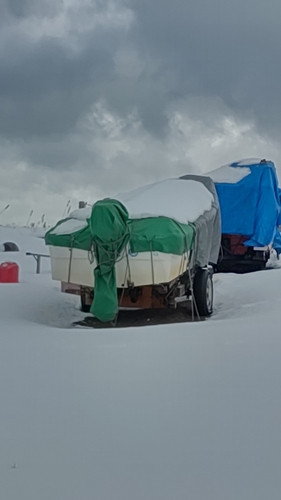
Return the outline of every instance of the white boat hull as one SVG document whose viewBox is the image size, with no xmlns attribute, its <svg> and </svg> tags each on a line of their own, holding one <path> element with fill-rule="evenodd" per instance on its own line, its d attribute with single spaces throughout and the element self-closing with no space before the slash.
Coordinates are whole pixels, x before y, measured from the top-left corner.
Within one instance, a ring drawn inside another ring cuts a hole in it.
<svg viewBox="0 0 281 500">
<path fill-rule="evenodd" d="M 143 286 L 170 282 L 185 272 L 187 268 L 189 259 L 188 253 L 181 255 L 170 254 L 159 252 L 144 252 L 133 254 L 127 253 L 116 264 L 116 277 L 117 287 L 127 287 L 132 283 L 136 286 Z M 65 247 L 49 246 L 50 250 L 52 278 L 59 281 L 69 283 L 90 287 L 94 287 L 94 274 L 95 262 L 90 263 L 88 252 L 83 250 L 75 249 L 71 250 Z"/>
</svg>

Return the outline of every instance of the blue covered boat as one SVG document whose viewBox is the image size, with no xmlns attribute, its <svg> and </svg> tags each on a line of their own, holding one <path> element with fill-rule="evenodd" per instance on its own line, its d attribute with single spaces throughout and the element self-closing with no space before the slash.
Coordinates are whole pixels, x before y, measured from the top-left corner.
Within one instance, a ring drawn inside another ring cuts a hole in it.
<svg viewBox="0 0 281 500">
<path fill-rule="evenodd" d="M 272 161 L 251 159 L 237 162 L 216 169 L 208 174 L 214 181 L 219 199 L 222 221 L 222 230 L 221 253 L 217 270 L 226 271 L 247 272 L 264 268 L 269 257 L 271 249 L 275 249 L 278 255 L 281 253 L 281 238 L 279 228 L 281 221 L 280 190 L 275 166 Z"/>
</svg>

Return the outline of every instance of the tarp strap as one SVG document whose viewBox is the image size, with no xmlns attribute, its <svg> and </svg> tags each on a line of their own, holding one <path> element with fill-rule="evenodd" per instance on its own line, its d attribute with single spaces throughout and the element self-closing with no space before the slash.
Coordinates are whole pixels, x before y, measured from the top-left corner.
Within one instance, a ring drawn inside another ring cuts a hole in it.
<svg viewBox="0 0 281 500">
<path fill-rule="evenodd" d="M 151 264 L 152 279 L 152 283 L 153 285 L 155 284 L 154 267 L 153 259 L 152 244 L 152 240 L 150 240 L 150 248 Z"/>
<path fill-rule="evenodd" d="M 73 245 L 75 238 L 73 235 L 71 238 L 70 252 L 69 266 L 68 273 L 68 283 L 70 283 L 71 271 L 72 263 L 73 249 Z"/>
<path fill-rule="evenodd" d="M 126 259 L 127 263 L 125 275 L 124 284 L 125 284 L 127 276 L 126 273 L 127 275 L 127 269 L 128 271 L 128 280 L 130 284 L 132 282 L 131 277 L 131 272 L 129 258 L 128 254 L 128 250 L 126 247 Z"/>
</svg>

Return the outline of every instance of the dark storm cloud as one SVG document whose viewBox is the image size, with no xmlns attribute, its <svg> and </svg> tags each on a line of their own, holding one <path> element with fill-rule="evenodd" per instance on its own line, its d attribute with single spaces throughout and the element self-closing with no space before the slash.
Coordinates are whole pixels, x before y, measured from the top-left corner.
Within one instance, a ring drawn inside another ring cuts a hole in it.
<svg viewBox="0 0 281 500">
<path fill-rule="evenodd" d="M 196 119 L 196 105 L 201 118 L 205 118 L 200 107 L 208 98 L 220 100 L 234 115 L 255 119 L 263 130 L 278 134 L 281 126 L 281 116 L 279 109 L 281 82 L 280 48 L 281 44 L 280 28 L 281 4 L 278 0 L 253 0 L 232 2 L 226 0 L 128 0 L 124 3 L 103 1 L 81 2 L 66 7 L 61 0 L 6 0 L 2 20 L 7 16 L 9 20 L 0 34 L 0 136 L 14 143 L 26 161 L 46 166 L 76 164 L 79 151 L 81 163 L 88 169 L 87 137 L 80 139 L 74 152 L 73 136 L 78 124 L 99 99 L 103 99 L 109 110 L 124 118 L 134 110 L 146 130 L 160 140 L 166 136 L 168 119 L 167 112 L 172 106 L 180 111 L 186 99 L 194 99 L 194 104 L 190 108 Z M 55 35 L 43 34 L 34 38 L 22 30 L 22 23 L 35 18 L 55 21 L 63 12 L 70 27 L 67 32 Z M 135 15 L 129 29 L 117 24 L 119 12 L 123 7 Z M 94 23 L 91 29 L 86 22 L 104 13 L 105 23 Z M 110 23 L 105 9 L 115 5 Z M 217 112 L 221 113 L 223 106 L 218 106 Z M 218 119 L 214 110 L 213 120 Z M 118 67 L 118 56 L 122 62 Z M 76 29 L 80 22 L 82 29 Z"/>
<path fill-rule="evenodd" d="M 53 17 L 61 11 L 63 7 L 63 1 L 61 0 L 4 0 L 5 10 L 11 15 L 16 17 L 21 18 L 32 16 L 45 17 Z"/>
<path fill-rule="evenodd" d="M 9 51 L 9 56 L 5 53 L 0 56 L 0 132 L 5 136 L 18 137 L 26 139 L 30 136 L 41 136 L 63 134 L 67 133 L 73 129 L 78 119 L 99 96 L 102 88 L 102 82 L 107 78 L 113 67 L 112 58 L 106 47 L 98 40 L 93 37 L 87 47 L 75 54 L 58 39 L 52 38 L 44 38 L 38 43 L 32 44 L 26 39 L 21 40 L 20 46 L 12 41 Z"/>
<path fill-rule="evenodd" d="M 167 85 L 165 99 L 169 100 L 175 96 L 181 97 L 190 95 L 219 96 L 234 112 L 254 114 L 261 124 L 269 125 L 273 128 L 281 124 L 279 109 L 281 82 L 280 50 L 281 46 L 280 24 L 281 16 L 281 3 L 276 0 L 266 2 L 259 0 L 244 1 L 240 0 L 233 2 L 222 0 L 196 0 L 187 2 L 183 0 L 153 0 L 133 0 L 132 4 L 136 13 L 137 23 L 133 41 L 159 63 L 162 77 Z M 168 78 L 172 72 L 174 76 L 173 81 Z"/>
</svg>

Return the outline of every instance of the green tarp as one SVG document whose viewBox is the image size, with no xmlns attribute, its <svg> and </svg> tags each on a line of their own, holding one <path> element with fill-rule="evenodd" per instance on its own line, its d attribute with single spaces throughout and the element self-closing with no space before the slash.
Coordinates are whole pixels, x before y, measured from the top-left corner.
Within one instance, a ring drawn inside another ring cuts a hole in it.
<svg viewBox="0 0 281 500">
<path fill-rule="evenodd" d="M 128 220 L 128 226 L 130 233 L 130 248 L 132 252 L 160 251 L 166 253 L 172 253 L 178 255 L 183 255 L 185 248 L 191 248 L 194 236 L 195 226 L 192 224 L 182 224 L 170 219 L 163 217 L 152 217 L 142 219 L 132 220 Z M 82 249 L 87 251 L 91 248 L 92 237 L 89 224 L 90 218 L 86 227 L 70 234 L 55 234 L 55 229 L 69 219 L 64 219 L 46 233 L 45 240 L 47 245 L 62 247 Z"/>
<path fill-rule="evenodd" d="M 187 250 L 192 248 L 193 241 L 195 230 L 194 225 L 190 224 L 181 224 L 171 219 L 164 217 L 154 217 L 135 220 L 130 220 L 128 224 L 130 231 L 130 250 L 133 252 L 140 252 L 157 251 L 165 253 L 169 253 L 178 255 L 182 255 Z"/>
<path fill-rule="evenodd" d="M 115 264 L 117 259 L 129 240 L 128 217 L 128 213 L 125 207 L 119 201 L 107 199 L 97 202 L 93 207 L 91 216 L 89 223 L 97 266 L 94 268 L 95 288 L 94 298 L 90 310 L 99 320 L 104 322 L 111 321 L 116 317 L 118 310 L 118 302 L 116 282 Z"/>
<path fill-rule="evenodd" d="M 67 220 L 60 221 L 56 226 L 46 233 L 45 241 L 47 245 L 81 249 L 86 250 L 94 249 L 97 266 L 94 271 L 95 281 L 95 287 L 94 300 L 91 307 L 91 312 L 99 319 L 104 322 L 113 320 L 117 314 L 118 306 L 115 270 L 116 261 L 127 244 L 132 253 L 156 251 L 181 255 L 186 251 L 192 249 L 195 235 L 195 226 L 191 224 L 182 224 L 165 217 L 153 217 L 133 220 L 128 219 L 128 213 L 125 207 L 118 200 L 106 199 L 98 202 L 93 206 L 91 216 L 87 222 L 87 226 L 82 229 L 71 234 L 55 234 L 57 227 Z"/>
<path fill-rule="evenodd" d="M 56 229 L 63 224 L 72 219 L 62 219 L 52 228 L 45 234 L 45 241 L 47 245 L 62 247 L 82 249 L 83 250 L 89 250 L 91 241 L 90 229 L 88 223 L 83 229 L 67 234 L 56 234 Z"/>
</svg>

